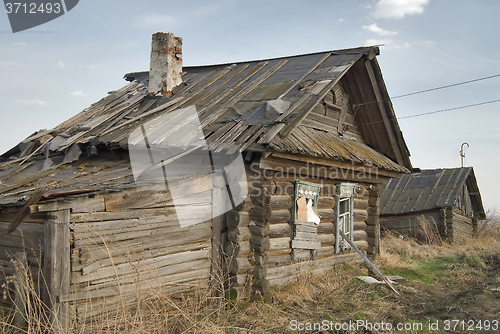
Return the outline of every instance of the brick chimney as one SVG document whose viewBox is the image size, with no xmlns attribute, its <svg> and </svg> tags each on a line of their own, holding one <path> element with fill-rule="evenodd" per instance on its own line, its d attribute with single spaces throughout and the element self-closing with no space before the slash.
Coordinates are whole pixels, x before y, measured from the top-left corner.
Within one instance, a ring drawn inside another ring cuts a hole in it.
<svg viewBox="0 0 500 334">
<path fill-rule="evenodd" d="M 182 83 L 182 38 L 176 37 L 171 33 L 163 33 L 159 32 L 152 35 L 152 44 L 149 77 L 149 85 L 148 87 L 149 95 L 155 95 L 160 92 L 162 95 L 171 96 L 173 89 Z"/>
</svg>

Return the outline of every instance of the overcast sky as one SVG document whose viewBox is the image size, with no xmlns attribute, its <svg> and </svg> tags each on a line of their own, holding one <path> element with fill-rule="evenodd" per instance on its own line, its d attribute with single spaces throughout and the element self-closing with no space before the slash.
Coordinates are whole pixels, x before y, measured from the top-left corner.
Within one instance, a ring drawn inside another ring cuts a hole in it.
<svg viewBox="0 0 500 334">
<path fill-rule="evenodd" d="M 122 78 L 126 72 L 148 70 L 151 35 L 157 31 L 170 32 L 183 38 L 183 57 L 185 65 L 215 64 L 276 57 L 378 44 L 383 44 L 378 60 L 390 95 L 395 96 L 484 77 L 500 74 L 500 56 L 497 25 L 500 1 L 443 0 L 317 1 L 282 0 L 248 1 L 89 0 L 82 0 L 73 10 L 55 20 L 29 30 L 12 34 L 6 12 L 0 14 L 0 152 L 5 152 L 36 130 L 53 127 L 125 84 Z M 419 117 L 400 119 L 399 123 L 410 151 L 414 167 L 425 168 L 460 167 L 459 149 L 462 143 L 467 142 L 465 165 L 474 167 L 485 208 L 500 207 L 500 175 L 497 171 L 500 161 L 499 102 Z M 500 76 L 490 79 L 427 93 L 392 100 L 398 118 L 500 99 Z"/>
</svg>

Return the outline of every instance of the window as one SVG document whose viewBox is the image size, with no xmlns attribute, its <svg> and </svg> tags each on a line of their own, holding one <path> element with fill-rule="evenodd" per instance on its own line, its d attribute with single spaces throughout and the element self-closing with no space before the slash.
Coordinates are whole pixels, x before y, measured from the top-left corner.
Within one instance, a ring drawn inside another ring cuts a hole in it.
<svg viewBox="0 0 500 334">
<path fill-rule="evenodd" d="M 316 211 L 320 189 L 322 185 L 301 181 L 295 181 L 294 205 L 292 214 L 293 230 L 293 234 L 291 243 L 292 253 L 292 260 L 296 260 L 296 249 L 309 249 L 311 259 L 315 260 L 315 250 L 320 248 L 321 244 L 317 239 L 317 225 L 319 221 Z"/>
<path fill-rule="evenodd" d="M 335 232 L 336 230 L 335 249 L 336 253 L 343 251 L 350 250 L 351 247 L 347 241 L 342 238 L 339 231 L 341 231 L 353 242 L 353 215 L 354 197 L 356 184 L 352 183 L 340 183 L 336 185 L 336 223 Z"/>
</svg>

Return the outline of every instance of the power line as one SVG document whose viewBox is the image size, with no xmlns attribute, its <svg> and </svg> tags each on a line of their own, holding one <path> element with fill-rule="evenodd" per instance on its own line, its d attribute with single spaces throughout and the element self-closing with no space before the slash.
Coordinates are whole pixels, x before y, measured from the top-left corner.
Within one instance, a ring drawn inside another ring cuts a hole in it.
<svg viewBox="0 0 500 334">
<path fill-rule="evenodd" d="M 474 104 L 467 105 L 451 108 L 439 110 L 431 112 L 424 113 L 406 116 L 401 117 L 397 117 L 397 119 L 403 119 L 416 117 L 428 115 L 433 114 L 450 111 L 461 109 L 478 106 L 493 103 L 500 102 L 500 98 L 496 100 L 492 100 L 478 103 Z"/>
<path fill-rule="evenodd" d="M 423 116 L 440 113 L 444 112 L 457 110 L 462 109 L 489 104 L 493 103 L 500 102 L 500 99 L 496 99 L 498 100 L 493 100 L 472 104 L 456 107 L 444 109 L 418 114 L 413 115 L 398 117 L 395 118 L 397 119 L 405 119 Z M 378 123 L 382 123 L 385 121 L 381 120 L 383 121 L 377 121 L 358 124 L 358 126 L 374 124 Z"/>
<path fill-rule="evenodd" d="M 424 90 L 406 94 L 395 96 L 390 98 L 390 99 L 394 99 L 424 93 L 433 91 L 452 87 L 461 85 L 475 82 L 489 79 L 493 78 L 498 77 L 500 76 L 500 74 L 496 74 L 498 75 L 494 75 L 466 81 L 448 85 L 429 89 Z"/>
<path fill-rule="evenodd" d="M 381 101 L 372 101 L 359 104 L 355 104 L 356 109 L 364 105 L 380 102 L 388 101 L 388 100 L 400 98 L 429 92 L 443 89 L 457 86 L 484 80 L 500 77 L 500 74 L 495 74 L 497 75 L 493 75 L 470 80 L 456 83 L 438 87 L 433 88 L 414 92 L 400 95 L 396 96 L 390 97 Z"/>
</svg>

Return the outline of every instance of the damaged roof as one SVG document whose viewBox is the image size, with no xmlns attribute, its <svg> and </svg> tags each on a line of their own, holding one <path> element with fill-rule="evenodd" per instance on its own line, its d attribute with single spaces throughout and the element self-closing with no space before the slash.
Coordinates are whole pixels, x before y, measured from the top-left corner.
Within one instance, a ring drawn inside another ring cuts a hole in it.
<svg viewBox="0 0 500 334">
<path fill-rule="evenodd" d="M 393 215 L 424 211 L 441 208 L 453 207 L 458 199 L 463 188 L 466 184 L 470 197 L 473 211 L 478 218 L 482 219 L 486 218 L 477 182 L 472 167 L 462 167 L 464 168 L 443 169 L 423 170 L 417 173 L 407 174 L 399 178 L 393 178 L 384 186 L 381 198 L 380 210 L 382 215 Z"/>
<path fill-rule="evenodd" d="M 170 117 L 183 108 L 195 107 L 204 138 L 209 148 L 232 153 L 239 151 L 286 152 L 340 160 L 407 174 L 411 168 L 408 152 L 374 56 L 380 53 L 377 47 L 363 47 L 272 59 L 237 63 L 183 68 L 183 83 L 174 89 L 170 97 L 148 95 L 148 72 L 127 73 L 125 78 L 129 83 L 52 129 L 38 131 L 0 157 L 0 195 L 17 197 L 29 193 L 16 188 L 30 189 L 31 179 L 37 174 L 41 180 L 45 180 L 45 174 L 53 177 L 45 181 L 59 182 L 55 189 L 75 189 L 85 185 L 62 186 L 71 179 L 57 180 L 52 176 L 63 174 L 60 167 L 70 164 L 73 169 L 81 165 L 82 156 L 107 154 L 113 158 L 117 151 L 129 149 L 129 138 L 135 130 L 142 127 L 149 134 L 162 128 L 157 126 L 159 116 L 164 124 L 171 121 Z M 364 144 L 311 126 L 300 125 L 302 121 L 311 111 L 341 79 L 348 81 L 352 101 L 358 105 L 356 115 L 363 133 Z M 189 132 L 179 123 L 171 132 L 171 145 L 184 148 L 199 139 L 193 131 Z M 380 97 L 373 91 L 369 93 L 361 81 L 380 87 Z M 374 64 L 375 72 L 371 77 L 367 74 L 366 63 Z M 96 179 L 91 184 L 107 181 Z M 299 140 L 294 140 L 298 135 L 305 136 Z M 380 99 L 379 103 L 373 103 L 373 99 Z"/>
</svg>

